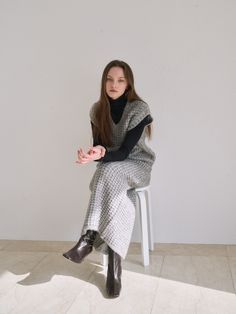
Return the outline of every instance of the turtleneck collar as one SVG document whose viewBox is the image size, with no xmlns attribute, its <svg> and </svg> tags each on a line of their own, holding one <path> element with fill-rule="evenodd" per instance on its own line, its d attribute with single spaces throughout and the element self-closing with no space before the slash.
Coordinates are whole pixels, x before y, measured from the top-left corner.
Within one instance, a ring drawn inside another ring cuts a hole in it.
<svg viewBox="0 0 236 314">
<path fill-rule="evenodd" d="M 123 93 L 123 94 L 116 99 L 113 99 L 109 96 L 108 95 L 109 103 L 112 105 L 125 105 L 127 101 L 127 99 L 126 92 Z"/>
<path fill-rule="evenodd" d="M 127 97 L 125 94 L 127 93 L 123 92 L 125 93 L 121 95 L 121 96 L 116 99 L 112 99 L 112 98 L 108 96 L 109 101 L 110 105 L 110 110 L 112 119 L 115 124 L 119 123 L 120 119 L 121 119 L 122 115 L 127 103 Z"/>
</svg>

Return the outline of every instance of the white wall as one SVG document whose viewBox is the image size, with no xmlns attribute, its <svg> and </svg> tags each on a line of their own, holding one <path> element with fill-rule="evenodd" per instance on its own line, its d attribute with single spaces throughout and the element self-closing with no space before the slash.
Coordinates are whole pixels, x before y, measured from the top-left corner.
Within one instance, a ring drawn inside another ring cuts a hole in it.
<svg viewBox="0 0 236 314">
<path fill-rule="evenodd" d="M 152 176 L 152 199 L 156 242 L 209 243 L 236 243 L 236 197 L 234 191 L 236 182 L 235 105 L 236 98 L 235 87 L 236 60 L 235 27 L 236 2 L 228 0 L 214 1 L 181 0 L 139 1 L 55 1 L 6 1 L 0 0 L 0 102 L 1 106 L 0 125 L 0 140 L 1 146 L 0 179 L 0 238 L 44 240 L 75 240 L 79 237 L 89 198 L 89 183 L 95 168 L 95 163 L 86 165 L 75 164 L 76 151 L 79 146 L 86 148 L 91 142 L 89 118 L 89 108 L 99 95 L 101 74 L 105 65 L 113 59 L 121 59 L 129 63 L 134 71 L 137 92 L 149 103 L 155 122 L 153 139 L 150 145 L 157 154 Z M 132 241 L 139 241 L 139 236 L 136 221 Z"/>
</svg>

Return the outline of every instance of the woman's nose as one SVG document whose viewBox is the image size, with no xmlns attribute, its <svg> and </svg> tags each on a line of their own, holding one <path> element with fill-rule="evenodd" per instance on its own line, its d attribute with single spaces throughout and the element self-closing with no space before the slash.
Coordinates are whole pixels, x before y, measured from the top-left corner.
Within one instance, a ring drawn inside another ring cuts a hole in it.
<svg viewBox="0 0 236 314">
<path fill-rule="evenodd" d="M 112 83 L 112 87 L 115 88 L 116 88 L 117 84 L 118 83 L 113 81 Z"/>
</svg>

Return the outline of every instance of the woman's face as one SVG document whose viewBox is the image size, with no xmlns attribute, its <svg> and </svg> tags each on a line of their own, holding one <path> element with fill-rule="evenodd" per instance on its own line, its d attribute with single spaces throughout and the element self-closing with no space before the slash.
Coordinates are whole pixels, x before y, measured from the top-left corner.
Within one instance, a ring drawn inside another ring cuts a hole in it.
<svg viewBox="0 0 236 314">
<path fill-rule="evenodd" d="M 107 75 L 106 80 L 105 86 L 106 88 L 106 92 L 112 99 L 116 99 L 122 95 L 125 91 L 127 87 L 128 84 L 126 78 L 125 78 L 123 69 L 120 67 L 111 67 Z"/>
</svg>

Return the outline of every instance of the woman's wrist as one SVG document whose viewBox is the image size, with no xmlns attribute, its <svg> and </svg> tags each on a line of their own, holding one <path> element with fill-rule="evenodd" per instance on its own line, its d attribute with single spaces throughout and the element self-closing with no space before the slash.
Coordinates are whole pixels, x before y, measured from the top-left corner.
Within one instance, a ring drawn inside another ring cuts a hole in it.
<svg viewBox="0 0 236 314">
<path fill-rule="evenodd" d="M 101 152 L 101 157 L 104 157 L 106 153 L 106 148 L 103 148 Z"/>
</svg>

